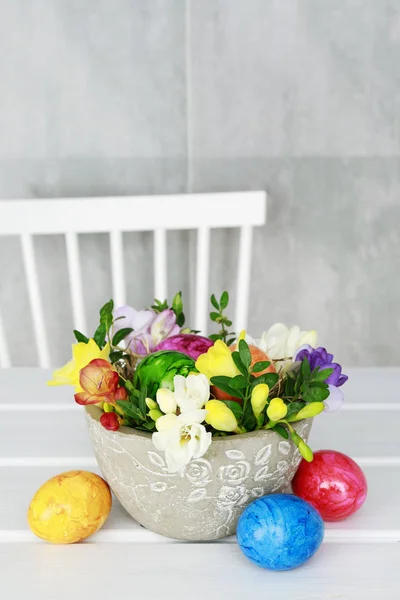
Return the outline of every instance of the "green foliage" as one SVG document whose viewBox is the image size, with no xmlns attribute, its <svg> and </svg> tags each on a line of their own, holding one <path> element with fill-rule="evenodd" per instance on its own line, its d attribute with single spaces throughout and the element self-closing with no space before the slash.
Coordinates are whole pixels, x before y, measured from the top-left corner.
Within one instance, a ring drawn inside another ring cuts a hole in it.
<svg viewBox="0 0 400 600">
<path fill-rule="evenodd" d="M 239 352 L 240 358 L 243 364 L 247 370 L 249 369 L 251 361 L 251 355 L 249 347 L 245 340 L 240 340 L 239 343 Z"/>
<path fill-rule="evenodd" d="M 238 422 L 242 419 L 243 413 L 243 409 L 242 405 L 235 401 L 223 400 L 222 402 L 233 412 Z"/>
<path fill-rule="evenodd" d="M 112 345 L 114 346 L 118 346 L 121 341 L 129 334 L 134 330 L 131 328 L 123 328 L 116 332 L 113 337 L 112 341 Z"/>
<path fill-rule="evenodd" d="M 89 342 L 89 338 L 88 338 L 83 334 L 77 330 L 73 330 L 74 335 L 78 343 L 80 342 L 83 343 L 87 344 Z"/>
<path fill-rule="evenodd" d="M 230 345 L 235 341 L 234 332 L 229 332 L 228 330 L 232 325 L 232 321 L 224 314 L 224 310 L 227 308 L 229 301 L 229 295 L 227 291 L 224 291 L 221 296 L 219 303 L 214 294 L 211 295 L 210 300 L 212 307 L 216 310 L 210 311 L 210 320 L 220 326 L 219 332 L 209 336 L 212 341 L 215 341 L 219 339 Z"/>
<path fill-rule="evenodd" d="M 253 373 L 259 373 L 263 371 L 269 367 L 271 363 L 268 361 L 261 361 L 256 363 L 255 364 L 250 371 Z"/>
</svg>

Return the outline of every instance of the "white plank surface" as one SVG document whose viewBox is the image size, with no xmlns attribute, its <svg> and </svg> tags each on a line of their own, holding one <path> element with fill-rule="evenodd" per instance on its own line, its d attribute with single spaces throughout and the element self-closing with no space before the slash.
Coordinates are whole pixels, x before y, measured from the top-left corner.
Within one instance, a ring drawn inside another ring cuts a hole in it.
<svg viewBox="0 0 400 600">
<path fill-rule="evenodd" d="M 147 531 L 134 522 L 115 499 L 110 517 L 102 530 L 85 543 L 69 547 L 52 546 L 36 539 L 27 528 L 26 511 L 32 495 L 41 484 L 55 474 L 75 467 L 99 472 L 87 436 L 81 407 L 75 406 L 70 388 L 49 388 L 44 385 L 51 372 L 38 369 L 0 370 L 0 597 L 9 600 L 26 597 L 48 600 L 95 595 L 96 599 L 124 596 L 131 592 L 138 598 L 159 599 L 197 597 L 206 594 L 208 600 L 226 597 L 233 599 L 267 594 L 275 600 L 291 598 L 295 600 L 372 599 L 398 600 L 400 596 L 400 502 L 400 449 L 398 432 L 400 423 L 399 397 L 400 369 L 346 369 L 351 376 L 346 392 L 346 409 L 336 414 L 323 416 L 315 421 L 311 438 L 313 448 L 329 447 L 344 451 L 361 462 L 367 477 L 370 490 L 365 505 L 357 514 L 342 522 L 326 524 L 325 542 L 314 558 L 301 568 L 287 573 L 271 573 L 254 567 L 241 554 L 233 537 L 214 544 L 186 544 L 172 541 Z"/>
<path fill-rule="evenodd" d="M 131 597 L 140 600 L 185 600 L 189 598 L 211 600 L 243 600 L 247 598 L 267 598 L 276 600 L 398 600 L 400 585 L 400 545 L 324 545 L 307 564 L 291 572 L 281 573 L 268 572 L 253 565 L 243 557 L 236 544 L 120 544 L 104 544 L 88 543 L 67 547 L 39 545 L 0 544 L 1 592 L 5 600 L 19 600 L 24 597 L 33 600 L 63 600 L 91 598 L 105 600 Z"/>
</svg>

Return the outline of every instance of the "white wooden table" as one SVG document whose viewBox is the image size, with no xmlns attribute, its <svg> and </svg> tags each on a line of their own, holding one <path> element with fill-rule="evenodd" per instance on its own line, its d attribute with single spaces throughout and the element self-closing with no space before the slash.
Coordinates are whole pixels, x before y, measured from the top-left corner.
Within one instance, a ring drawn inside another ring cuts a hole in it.
<svg viewBox="0 0 400 600">
<path fill-rule="evenodd" d="M 44 543 L 33 536 L 27 527 L 26 513 L 29 502 L 36 489 L 50 477 L 63 471 L 78 468 L 99 472 L 86 434 L 82 408 L 75 405 L 70 388 L 48 388 L 45 384 L 51 372 L 39 369 L 16 369 L 0 371 L 0 598 L 6 600 L 25 598 L 47 600 L 79 599 L 90 597 L 95 599 L 131 597 L 137 600 L 203 598 L 207 600 L 226 598 L 233 600 L 259 596 L 276 600 L 374 599 L 400 600 L 400 368 L 348 369 L 350 379 L 346 387 L 346 406 L 339 413 L 322 416 L 315 420 L 310 445 L 315 449 L 327 448 L 340 450 L 355 458 L 365 471 L 370 486 L 367 501 L 359 513 L 345 521 L 326 525 L 324 545 L 307 564 L 291 572 L 275 573 L 256 568 L 242 556 L 234 538 L 211 544 L 181 543 L 158 536 L 138 526 L 114 499 L 112 513 L 102 530 L 84 543 L 70 546 L 57 546 Z"/>
</svg>

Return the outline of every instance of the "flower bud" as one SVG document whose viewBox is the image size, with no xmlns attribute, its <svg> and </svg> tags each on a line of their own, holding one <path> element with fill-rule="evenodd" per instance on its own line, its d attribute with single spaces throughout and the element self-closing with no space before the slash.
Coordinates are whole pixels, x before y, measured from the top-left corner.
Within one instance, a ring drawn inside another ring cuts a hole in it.
<svg viewBox="0 0 400 600">
<path fill-rule="evenodd" d="M 147 407 L 151 410 L 156 410 L 158 409 L 158 405 L 157 402 L 156 402 L 150 398 L 146 398 L 145 402 L 146 402 Z"/>
<path fill-rule="evenodd" d="M 127 392 L 126 388 L 121 386 L 122 387 L 117 388 L 116 392 L 115 393 L 115 401 L 123 401 L 127 400 L 128 396 L 128 392 Z"/>
<path fill-rule="evenodd" d="M 113 412 L 105 412 L 100 418 L 100 422 L 101 424 L 105 429 L 113 431 L 117 431 L 120 427 L 120 423 L 121 421 L 119 417 Z"/>
<path fill-rule="evenodd" d="M 112 404 L 104 402 L 103 407 L 104 412 L 107 413 L 114 412 L 114 406 Z"/>
<path fill-rule="evenodd" d="M 299 441 L 298 448 L 299 450 L 304 459 L 308 462 L 312 462 L 313 460 L 313 453 L 309 446 L 302 440 Z"/>
<path fill-rule="evenodd" d="M 287 413 L 287 407 L 281 398 L 277 397 L 272 399 L 269 404 L 267 410 L 267 415 L 270 420 L 276 422 L 285 417 Z"/>
<path fill-rule="evenodd" d="M 163 416 L 163 413 L 160 411 L 156 409 L 151 409 L 148 414 L 153 421 L 156 422 L 159 418 Z"/>
<path fill-rule="evenodd" d="M 232 432 L 236 430 L 238 426 L 236 418 L 234 414 L 222 401 L 216 400 L 211 400 L 206 403 L 205 408 L 207 412 L 205 421 L 215 429 L 219 431 Z"/>
<path fill-rule="evenodd" d="M 261 383 L 255 386 L 252 391 L 251 398 L 251 404 L 254 414 L 257 418 L 261 414 L 265 407 L 267 400 L 269 392 L 269 385 Z"/>
<path fill-rule="evenodd" d="M 296 415 L 296 420 L 302 420 L 300 419 L 310 418 L 314 417 L 322 412 L 325 408 L 325 404 L 322 402 L 312 402 L 303 407 Z"/>
<path fill-rule="evenodd" d="M 174 394 L 170 389 L 165 388 L 161 388 L 157 390 L 156 396 L 158 404 L 162 412 L 166 414 L 175 413 L 177 409 L 177 405 L 176 400 Z"/>
</svg>

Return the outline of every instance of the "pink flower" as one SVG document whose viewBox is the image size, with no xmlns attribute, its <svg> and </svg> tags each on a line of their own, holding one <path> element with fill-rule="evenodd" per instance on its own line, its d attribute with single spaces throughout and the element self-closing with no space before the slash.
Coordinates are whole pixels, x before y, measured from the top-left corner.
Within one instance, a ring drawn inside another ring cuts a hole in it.
<svg viewBox="0 0 400 600">
<path fill-rule="evenodd" d="M 80 372 L 80 377 L 79 381 L 83 391 L 74 395 L 76 402 L 81 405 L 96 404 L 102 402 L 114 403 L 115 393 L 117 389 L 119 380 L 118 374 L 109 362 L 103 359 L 94 359 L 85 367 Z"/>
<path fill-rule="evenodd" d="M 114 332 L 124 328 L 133 328 L 132 332 L 126 336 L 125 341 L 127 345 L 135 354 L 146 355 L 153 352 L 158 343 L 167 338 L 176 335 L 180 332 L 180 328 L 176 323 L 176 315 L 170 308 L 158 313 L 152 310 L 144 310 L 138 311 L 131 307 L 127 306 L 122 306 L 114 311 L 114 319 L 118 319 L 114 322 Z"/>
</svg>

